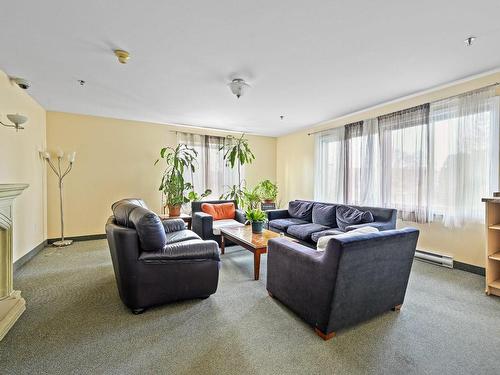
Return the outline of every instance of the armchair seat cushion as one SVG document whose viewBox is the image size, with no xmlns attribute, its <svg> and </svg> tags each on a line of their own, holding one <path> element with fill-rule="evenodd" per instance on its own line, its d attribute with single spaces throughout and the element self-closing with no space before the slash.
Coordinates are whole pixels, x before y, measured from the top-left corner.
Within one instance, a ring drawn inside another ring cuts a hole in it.
<svg viewBox="0 0 500 375">
<path fill-rule="evenodd" d="M 226 227 L 242 226 L 246 225 L 242 223 L 233 219 L 223 219 L 221 220 L 214 220 L 213 223 L 213 234 L 215 235 L 219 235 L 221 234 L 220 229 Z"/>
<path fill-rule="evenodd" d="M 309 223 L 308 222 L 304 220 L 295 218 L 285 218 L 283 219 L 279 219 L 271 220 L 269 223 L 269 227 L 270 227 L 279 231 L 286 231 L 288 227 L 292 225 L 305 224 Z"/>
<path fill-rule="evenodd" d="M 307 224 L 293 225 L 288 227 L 287 233 L 301 240 L 308 241 L 311 239 L 311 235 L 316 232 L 323 231 L 329 229 L 328 227 L 323 225 L 312 223 Z"/>
<path fill-rule="evenodd" d="M 172 261 L 185 260 L 213 260 L 218 261 L 220 260 L 218 246 L 216 242 L 211 240 L 206 241 L 199 239 L 194 239 L 165 245 L 165 248 L 160 251 L 152 252 L 142 252 L 139 256 L 139 261 L 142 261 L 146 263 L 164 263 Z"/>
<path fill-rule="evenodd" d="M 319 239 L 325 236 L 329 236 L 336 235 L 344 233 L 345 232 L 338 230 L 340 229 L 329 229 L 317 232 L 316 232 L 311 235 L 311 240 L 315 242 L 318 242 Z"/>
<path fill-rule="evenodd" d="M 174 232 L 166 233 L 166 241 L 167 245 L 183 241 L 191 240 L 195 240 L 195 239 L 199 240 L 200 238 L 197 234 L 190 230 L 184 229 L 182 230 L 176 231 Z"/>
</svg>

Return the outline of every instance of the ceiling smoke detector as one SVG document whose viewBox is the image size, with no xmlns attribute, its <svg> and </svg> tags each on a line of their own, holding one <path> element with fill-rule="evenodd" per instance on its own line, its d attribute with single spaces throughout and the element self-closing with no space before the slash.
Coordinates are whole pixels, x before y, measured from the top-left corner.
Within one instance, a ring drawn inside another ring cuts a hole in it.
<svg viewBox="0 0 500 375">
<path fill-rule="evenodd" d="M 232 93 L 238 98 L 243 95 L 244 91 L 251 86 L 243 80 L 245 79 L 238 78 L 231 80 L 233 81 L 228 84 Z"/>
<path fill-rule="evenodd" d="M 476 39 L 476 37 L 472 36 L 468 37 L 468 38 L 464 40 L 465 45 L 467 46 L 471 46 L 474 42 Z"/>
</svg>

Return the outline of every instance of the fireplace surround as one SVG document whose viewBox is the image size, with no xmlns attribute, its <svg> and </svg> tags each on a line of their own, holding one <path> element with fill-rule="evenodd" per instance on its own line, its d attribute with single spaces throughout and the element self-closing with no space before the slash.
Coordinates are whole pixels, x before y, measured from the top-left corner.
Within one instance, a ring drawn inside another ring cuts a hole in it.
<svg viewBox="0 0 500 375">
<path fill-rule="evenodd" d="M 2 340 L 9 330 L 25 310 L 25 301 L 21 296 L 21 292 L 13 290 L 13 203 L 15 198 L 23 192 L 28 186 L 27 184 L 0 184 L 0 340 Z"/>
</svg>

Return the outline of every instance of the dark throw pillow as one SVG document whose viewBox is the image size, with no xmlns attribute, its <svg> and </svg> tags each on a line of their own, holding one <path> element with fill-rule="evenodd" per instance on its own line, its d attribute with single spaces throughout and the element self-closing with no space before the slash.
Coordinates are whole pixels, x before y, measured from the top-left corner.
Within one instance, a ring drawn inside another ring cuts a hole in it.
<svg viewBox="0 0 500 375">
<path fill-rule="evenodd" d="M 353 225 L 373 222 L 374 220 L 372 213 L 369 211 L 362 211 L 350 206 L 337 206 L 336 215 L 337 226 L 338 226 L 340 230 L 345 231 L 347 226 Z"/>
<path fill-rule="evenodd" d="M 314 203 L 312 211 L 312 222 L 318 224 L 330 227 L 332 228 L 337 227 L 336 214 L 336 205 L 331 205 L 319 203 Z"/>
<path fill-rule="evenodd" d="M 312 221 L 312 214 L 313 202 L 299 201 L 290 201 L 289 204 L 288 210 L 290 217 L 299 219 L 304 220 L 310 222 Z"/>
</svg>

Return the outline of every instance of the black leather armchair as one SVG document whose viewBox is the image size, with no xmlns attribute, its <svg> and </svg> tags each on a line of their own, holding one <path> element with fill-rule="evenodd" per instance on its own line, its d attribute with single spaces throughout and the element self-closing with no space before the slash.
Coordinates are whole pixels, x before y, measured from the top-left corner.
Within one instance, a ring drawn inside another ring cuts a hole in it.
<svg viewBox="0 0 500 375">
<path fill-rule="evenodd" d="M 214 234 L 213 225 L 213 218 L 210 214 L 204 213 L 201 209 L 201 205 L 204 203 L 216 204 L 225 203 L 234 203 L 236 209 L 235 220 L 240 223 L 245 224 L 246 220 L 245 214 L 243 210 L 239 209 L 235 200 L 215 200 L 211 201 L 198 201 L 192 202 L 192 230 L 199 235 L 202 239 L 209 240 L 214 240 L 220 245 L 221 240 L 221 236 L 217 234 Z"/>
<path fill-rule="evenodd" d="M 119 293 L 124 304 L 136 314 L 143 312 L 148 307 L 184 299 L 205 298 L 216 292 L 218 283 L 219 265 L 220 261 L 218 246 L 214 241 L 203 241 L 192 231 L 185 229 L 185 224 L 181 219 L 161 221 L 157 215 L 146 208 L 142 201 L 122 200 L 112 205 L 114 215 L 109 218 L 106 225 L 106 232 Z"/>
</svg>

